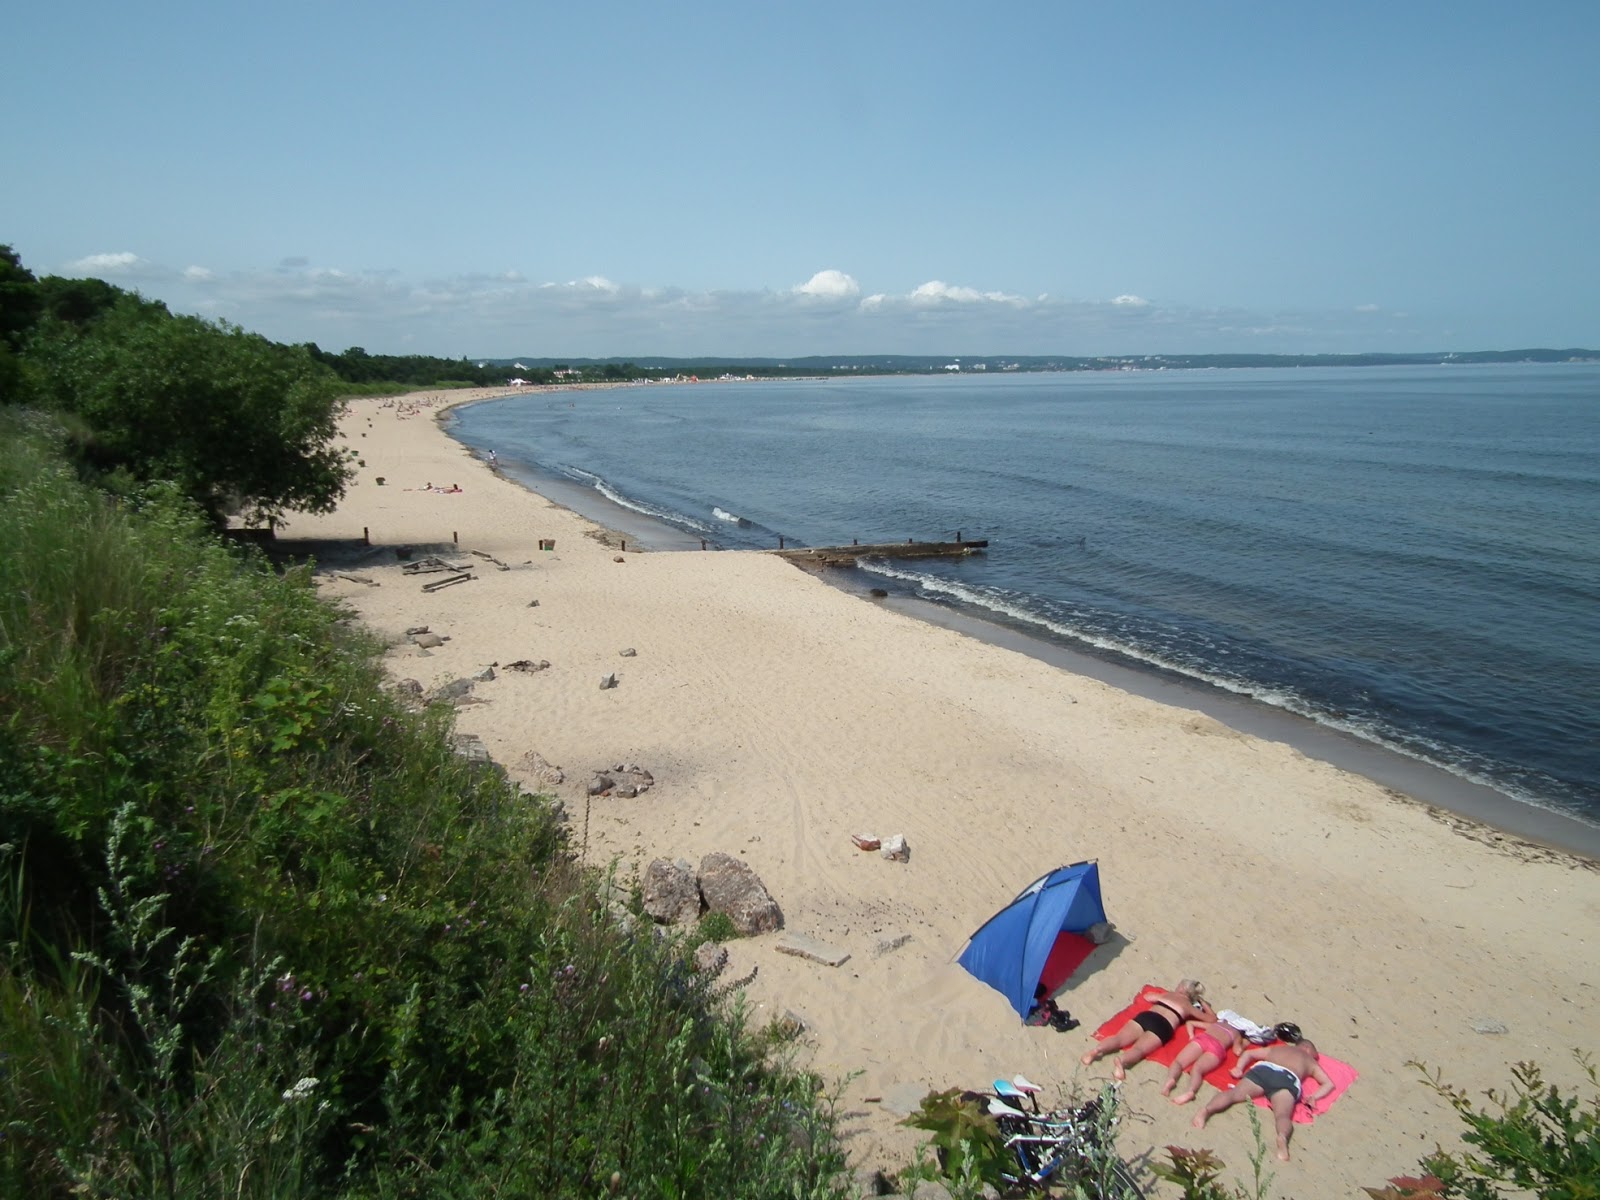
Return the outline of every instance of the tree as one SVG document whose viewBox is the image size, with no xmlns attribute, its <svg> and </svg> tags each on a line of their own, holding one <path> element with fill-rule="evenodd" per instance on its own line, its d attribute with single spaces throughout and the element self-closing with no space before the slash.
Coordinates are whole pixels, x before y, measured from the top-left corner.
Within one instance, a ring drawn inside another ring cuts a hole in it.
<svg viewBox="0 0 1600 1200">
<path fill-rule="evenodd" d="M 52 406 L 78 415 L 90 430 L 81 447 L 90 464 L 103 471 L 124 470 L 140 480 L 171 479 L 215 517 L 237 511 L 250 520 L 270 520 L 289 510 L 329 511 L 343 492 L 351 471 L 334 446 L 338 380 L 303 348 L 283 346 L 233 326 L 169 314 L 164 308 L 127 295 L 85 328 L 46 318 L 30 349 Z"/>
<path fill-rule="evenodd" d="M 23 266 L 20 259 L 9 245 L 0 244 L 0 345 L 18 346 L 37 321 L 42 307 L 39 285 L 32 272 Z"/>
</svg>

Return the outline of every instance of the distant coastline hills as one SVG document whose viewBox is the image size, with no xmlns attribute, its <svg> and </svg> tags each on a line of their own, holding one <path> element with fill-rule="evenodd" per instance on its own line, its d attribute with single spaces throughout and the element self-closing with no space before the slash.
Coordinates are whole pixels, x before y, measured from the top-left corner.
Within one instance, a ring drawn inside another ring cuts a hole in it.
<svg viewBox="0 0 1600 1200">
<path fill-rule="evenodd" d="M 807 356 L 787 358 L 682 357 L 564 358 L 526 356 L 475 359 L 479 368 L 496 367 L 533 373 L 610 374 L 751 374 L 766 376 L 850 374 L 909 374 L 1251 368 L 1474 365 L 1487 364 L 1600 362 L 1600 350 L 1535 348 L 1495 351 L 1338 354 L 1175 354 L 1088 356 L 963 355 L 959 356 L 900 355 Z"/>
</svg>

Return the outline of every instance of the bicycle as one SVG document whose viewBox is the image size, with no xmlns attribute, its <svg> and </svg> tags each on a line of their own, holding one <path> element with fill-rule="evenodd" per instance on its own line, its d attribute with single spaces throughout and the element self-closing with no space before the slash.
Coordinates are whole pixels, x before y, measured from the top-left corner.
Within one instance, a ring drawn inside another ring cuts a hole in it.
<svg viewBox="0 0 1600 1200">
<path fill-rule="evenodd" d="M 1090 1200 L 1144 1200 L 1144 1194 L 1128 1167 L 1114 1154 L 1113 1134 L 1116 1118 L 1117 1098 L 1114 1085 L 1108 1085 L 1101 1094 L 1075 1107 L 1043 1113 L 1038 1104 L 1040 1088 L 1019 1075 L 1010 1081 L 995 1080 L 994 1094 L 987 1098 L 987 1111 L 995 1120 L 1015 1168 L 1002 1170 L 1002 1179 L 1009 1186 L 1027 1191 L 1045 1191 L 1062 1183 L 1077 1185 Z"/>
</svg>

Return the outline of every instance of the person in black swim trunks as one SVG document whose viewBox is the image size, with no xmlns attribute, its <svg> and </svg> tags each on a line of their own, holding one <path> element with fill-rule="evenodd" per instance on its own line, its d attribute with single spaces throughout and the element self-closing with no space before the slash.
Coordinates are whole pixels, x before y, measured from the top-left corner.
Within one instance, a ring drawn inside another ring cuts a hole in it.
<svg viewBox="0 0 1600 1200">
<path fill-rule="evenodd" d="M 1203 986 L 1195 980 L 1182 980 L 1173 991 L 1145 992 L 1141 997 L 1151 1007 L 1136 1014 L 1114 1034 L 1083 1055 L 1080 1061 L 1087 1066 L 1106 1056 L 1120 1052 L 1113 1069 L 1114 1078 L 1124 1080 L 1126 1068 L 1133 1066 L 1170 1041 L 1187 1021 L 1215 1021 L 1215 1014 L 1203 998 Z"/>
<path fill-rule="evenodd" d="M 1336 1086 L 1320 1065 L 1316 1046 L 1293 1026 L 1278 1026 L 1280 1037 L 1286 1028 L 1293 1031 L 1293 1041 L 1280 1041 L 1269 1046 L 1251 1048 L 1243 1054 L 1230 1073 L 1241 1081 L 1232 1088 L 1213 1097 L 1192 1122 L 1195 1128 L 1203 1128 L 1208 1118 L 1240 1102 L 1266 1096 L 1274 1117 L 1277 1144 L 1276 1153 L 1280 1161 L 1289 1161 L 1289 1141 L 1293 1128 L 1293 1115 L 1298 1104 L 1305 1103 L 1309 1110 Z M 1315 1095 L 1306 1096 L 1303 1080 L 1314 1079 L 1321 1085 Z"/>
</svg>

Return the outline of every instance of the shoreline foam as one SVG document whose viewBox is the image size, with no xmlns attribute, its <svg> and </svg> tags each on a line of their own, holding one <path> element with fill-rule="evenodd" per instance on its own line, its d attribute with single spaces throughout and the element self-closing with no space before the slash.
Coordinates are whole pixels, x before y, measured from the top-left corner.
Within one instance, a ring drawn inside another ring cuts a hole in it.
<svg viewBox="0 0 1600 1200">
<path fill-rule="evenodd" d="M 1507 1084 L 1511 1062 L 1537 1060 L 1564 1089 L 1582 1082 L 1568 1051 L 1590 1041 L 1600 973 L 1594 946 L 1600 873 L 1575 858 L 1467 836 L 1375 783 L 1194 711 L 1148 699 L 839 591 L 769 555 L 622 552 L 591 522 L 495 474 L 426 418 L 429 401 L 409 398 L 410 420 L 379 401 L 352 401 L 341 426 L 368 466 L 336 513 L 296 518 L 283 535 L 351 561 L 318 574 L 319 586 L 389 642 L 388 667 L 429 686 L 522 657 L 550 659 L 550 670 L 484 682 L 457 718 L 520 783 L 561 797 L 591 862 L 629 866 L 721 850 L 744 857 L 782 905 L 788 929 L 825 940 L 852 955 L 835 969 L 776 953 L 774 936 L 733 942 L 728 978 L 757 973 L 745 990 L 757 1022 L 792 1009 L 807 1022 L 802 1049 L 813 1068 L 842 1083 L 840 1112 L 849 1147 L 864 1166 L 903 1166 L 919 1140 L 885 1109 L 895 1097 L 1022 1072 L 1051 1089 L 1106 1077 L 1077 1066 L 1090 1029 L 1150 979 L 1203 978 L 1213 1001 L 1264 1022 L 1290 1018 L 1363 1077 L 1332 1112 L 1299 1134 L 1277 1190 L 1346 1196 L 1413 1168 L 1436 1143 L 1455 1145 L 1460 1120 L 1404 1063 L 1420 1059 L 1472 1093 Z M 1044 869 L 1088 857 L 1100 860 L 1107 907 L 1121 935 L 1089 960 L 1059 998 L 1085 1025 L 1070 1035 L 1021 1025 L 1004 1000 L 953 965 L 965 937 Z M 1164 1073 L 1144 1065 L 1129 1072 L 1121 1149 L 1135 1161 L 1167 1144 L 1213 1147 L 1238 1175 L 1248 1172 L 1249 1122 L 1221 1116 L 1200 1135 L 1158 1092 Z M 401 573 L 394 547 L 483 550 L 509 566 L 432 595 Z M 651 769 L 658 783 L 643 798 L 584 800 L 589 771 L 626 760 Z M 905 834 L 913 857 L 902 865 L 854 849 L 851 833 Z M 421 623 L 451 639 L 425 657 L 402 636 Z M 564 783 L 540 785 L 531 755 L 562 768 Z M 405 491 L 426 481 L 462 483 L 459 496 Z"/>
</svg>

